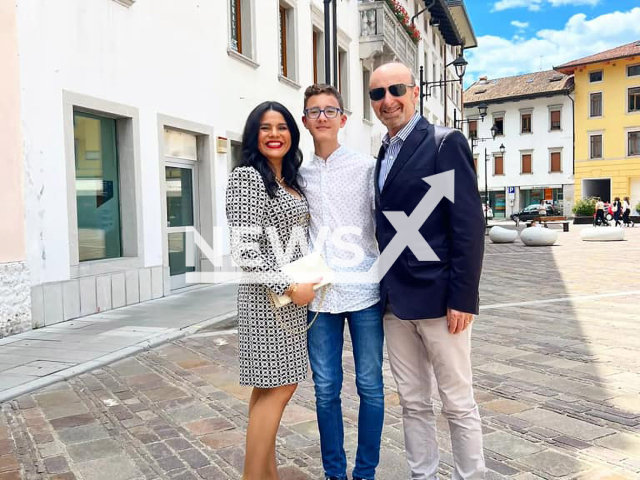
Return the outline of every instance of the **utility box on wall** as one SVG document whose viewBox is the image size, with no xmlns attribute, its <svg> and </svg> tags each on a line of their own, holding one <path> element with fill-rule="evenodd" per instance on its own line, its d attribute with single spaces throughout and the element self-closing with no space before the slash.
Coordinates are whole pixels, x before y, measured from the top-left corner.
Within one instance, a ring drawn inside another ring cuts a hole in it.
<svg viewBox="0 0 640 480">
<path fill-rule="evenodd" d="M 216 149 L 217 153 L 222 153 L 226 154 L 228 150 L 228 139 L 225 137 L 219 137 L 221 136 L 217 137 L 216 145 Z"/>
</svg>

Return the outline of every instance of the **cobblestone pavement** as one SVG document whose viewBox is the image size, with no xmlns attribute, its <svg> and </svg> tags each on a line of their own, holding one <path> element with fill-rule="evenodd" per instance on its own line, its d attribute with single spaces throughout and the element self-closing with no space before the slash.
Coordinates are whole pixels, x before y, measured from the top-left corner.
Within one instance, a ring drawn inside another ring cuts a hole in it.
<svg viewBox="0 0 640 480">
<path fill-rule="evenodd" d="M 640 285 L 640 228 L 628 230 L 625 243 L 587 243 L 579 241 L 579 227 L 560 234 L 557 246 L 533 248 L 520 245 L 488 245 L 482 287 L 482 311 L 474 324 L 473 351 L 476 397 L 482 411 L 488 479 L 640 479 Z M 148 479 L 240 479 L 249 390 L 237 385 L 236 338 L 233 332 L 209 331 L 185 338 L 3 404 L 0 414 L 0 479 L 80 479 L 93 480 Z M 309 381 L 301 384 L 285 414 L 278 439 L 278 457 L 282 480 L 322 478 L 312 385 Z M 385 363 L 386 413 L 379 480 L 408 479 L 403 450 L 401 412 L 390 371 Z M 348 455 L 352 460 L 355 452 L 357 405 L 351 350 L 346 349 L 343 400 Z M 446 422 L 439 416 L 443 478 L 450 475 L 451 456 Z"/>
</svg>

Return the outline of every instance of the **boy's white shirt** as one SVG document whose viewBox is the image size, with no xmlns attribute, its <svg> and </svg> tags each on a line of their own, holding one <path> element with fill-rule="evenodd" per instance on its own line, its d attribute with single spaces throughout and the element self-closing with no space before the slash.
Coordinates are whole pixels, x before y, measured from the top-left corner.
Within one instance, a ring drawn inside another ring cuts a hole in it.
<svg viewBox="0 0 640 480">
<path fill-rule="evenodd" d="M 379 253 L 375 236 L 375 193 L 374 189 L 375 159 L 340 145 L 325 161 L 314 153 L 309 161 L 304 162 L 300 170 L 303 191 L 308 201 L 310 213 L 310 246 L 313 250 L 320 249 L 329 267 L 336 272 L 367 272 L 378 258 Z M 347 283 L 335 282 L 328 289 L 322 303 L 317 297 L 309 306 L 310 310 L 333 313 L 338 313 L 361 310 L 377 303 L 380 299 L 378 283 Z M 350 245 L 356 247 L 364 254 L 362 260 L 354 265 L 344 265 L 355 258 L 353 251 L 348 249 Z M 345 232 L 339 238 L 335 238 L 340 231 Z M 340 239 L 348 246 L 340 245 Z M 320 239 L 325 236 L 324 244 Z M 354 233 L 360 231 L 360 236 Z M 352 232 L 345 231 L 352 228 Z"/>
</svg>

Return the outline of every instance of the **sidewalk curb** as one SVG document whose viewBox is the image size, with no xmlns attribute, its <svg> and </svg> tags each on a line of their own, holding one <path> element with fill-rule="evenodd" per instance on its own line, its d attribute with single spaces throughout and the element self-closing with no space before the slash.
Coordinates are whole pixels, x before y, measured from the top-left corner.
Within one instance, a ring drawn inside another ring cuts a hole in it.
<svg viewBox="0 0 640 480">
<path fill-rule="evenodd" d="M 232 311 L 175 331 L 165 333 L 131 346 L 120 349 L 102 356 L 46 376 L 8 389 L 0 392 L 0 404 L 31 392 L 71 378 L 87 372 L 107 365 L 142 352 L 147 351 L 162 344 L 170 342 L 192 334 L 198 331 L 237 316 L 237 311 Z"/>
</svg>

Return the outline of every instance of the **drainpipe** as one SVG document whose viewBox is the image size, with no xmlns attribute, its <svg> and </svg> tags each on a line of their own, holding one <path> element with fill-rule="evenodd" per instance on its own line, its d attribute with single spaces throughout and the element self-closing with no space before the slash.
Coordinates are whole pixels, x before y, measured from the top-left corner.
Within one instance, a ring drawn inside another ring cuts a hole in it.
<svg viewBox="0 0 640 480">
<path fill-rule="evenodd" d="M 325 60 L 325 83 L 329 86 L 331 83 L 331 42 L 330 44 L 331 30 L 330 12 L 329 8 L 332 0 L 324 0 L 324 34 L 325 46 L 324 50 Z"/>
<path fill-rule="evenodd" d="M 424 98 L 422 92 L 423 92 L 424 76 L 423 71 L 428 68 L 428 65 L 424 65 L 420 70 L 420 78 L 419 82 L 420 90 L 420 115 L 423 116 L 424 102 Z M 430 0 L 428 5 L 425 0 L 425 7 L 414 15 L 411 19 L 411 24 L 413 25 L 417 17 L 426 12 L 434 5 L 436 0 Z M 424 60 L 424 54 L 423 57 Z"/>
<path fill-rule="evenodd" d="M 428 5 L 425 5 L 425 8 L 416 13 L 411 19 L 411 23 L 414 24 L 415 19 L 422 14 L 427 11 L 434 5 L 436 0 L 430 0 Z"/>
<path fill-rule="evenodd" d="M 460 99 L 460 103 L 458 106 L 460 110 L 461 121 L 464 120 L 464 85 L 463 80 L 462 78 L 460 84 L 461 88 Z M 464 44 L 461 49 L 461 54 L 464 55 Z M 454 127 L 455 129 L 455 124 Z"/>
<path fill-rule="evenodd" d="M 444 97 L 444 115 L 443 124 L 446 128 L 447 124 L 447 105 L 448 101 L 447 94 L 447 54 L 446 41 L 445 43 L 444 53 L 443 60 L 443 66 L 444 74 L 443 78 L 444 84 L 443 83 Z"/>
<path fill-rule="evenodd" d="M 338 0 L 333 0 L 333 26 L 332 30 L 333 34 L 333 63 L 334 69 L 333 73 L 334 81 L 334 86 L 337 90 L 339 86 L 338 77 L 338 53 L 337 30 L 337 6 Z"/>
<path fill-rule="evenodd" d="M 570 93 L 569 91 L 564 94 L 571 100 L 572 104 L 572 117 L 573 139 L 573 172 L 575 178 L 575 146 L 576 144 L 575 135 L 576 130 L 575 125 L 575 101 L 571 96 L 571 91 Z"/>
<path fill-rule="evenodd" d="M 572 139 L 573 145 L 572 144 L 573 154 L 573 166 L 574 188 L 574 205 L 575 203 L 575 168 L 576 142 L 575 135 L 576 131 L 575 120 L 575 100 L 571 97 L 571 93 L 572 92 L 568 91 L 565 93 L 572 103 L 572 121 L 573 135 Z"/>
</svg>

